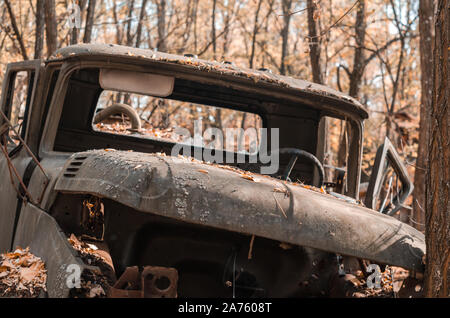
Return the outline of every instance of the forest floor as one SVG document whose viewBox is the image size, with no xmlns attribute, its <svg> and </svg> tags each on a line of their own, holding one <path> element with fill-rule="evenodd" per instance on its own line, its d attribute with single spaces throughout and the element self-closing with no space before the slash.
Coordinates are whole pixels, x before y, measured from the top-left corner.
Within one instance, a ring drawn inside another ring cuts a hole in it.
<svg viewBox="0 0 450 318">
<path fill-rule="evenodd" d="M 47 292 L 46 286 L 47 274 L 44 262 L 38 257 L 29 252 L 29 248 L 18 248 L 13 252 L 0 255 L 0 298 L 32 298 L 47 297 Z M 351 285 L 351 292 L 346 296 L 352 298 L 386 298 L 413 297 L 412 293 L 399 292 L 408 276 L 408 271 L 398 267 L 392 267 L 386 266 L 381 278 L 380 285 L 381 288 L 368 288 L 366 280 L 367 276 L 360 271 L 350 274 L 345 275 L 346 282 Z M 107 275 L 100 275 L 91 273 L 86 276 L 82 277 L 81 287 L 71 294 L 71 297 L 78 298 L 87 298 L 106 297 L 108 287 L 112 283 Z M 101 257 L 95 253 L 96 248 L 78 240 L 73 234 L 68 240 L 85 263 L 89 265 L 97 266 L 104 269 L 108 267 L 108 263 Z M 415 298 L 420 294 L 421 284 L 417 284 L 411 287 Z"/>
</svg>

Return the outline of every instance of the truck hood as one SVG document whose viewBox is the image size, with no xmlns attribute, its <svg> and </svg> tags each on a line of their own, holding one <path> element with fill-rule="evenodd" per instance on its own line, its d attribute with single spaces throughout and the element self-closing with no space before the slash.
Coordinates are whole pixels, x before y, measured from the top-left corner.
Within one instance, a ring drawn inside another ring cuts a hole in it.
<svg viewBox="0 0 450 318">
<path fill-rule="evenodd" d="M 410 226 L 386 215 L 309 188 L 265 176 L 250 174 L 230 167 L 206 164 L 189 158 L 111 150 L 96 150 L 72 154 L 55 183 L 55 190 L 60 192 L 90 194 L 116 201 L 141 212 L 150 213 L 196 224 L 259 236 L 288 243 L 361 258 L 384 264 L 396 265 L 412 270 L 423 271 L 422 257 L 425 253 L 425 239 L 423 234 Z"/>
</svg>

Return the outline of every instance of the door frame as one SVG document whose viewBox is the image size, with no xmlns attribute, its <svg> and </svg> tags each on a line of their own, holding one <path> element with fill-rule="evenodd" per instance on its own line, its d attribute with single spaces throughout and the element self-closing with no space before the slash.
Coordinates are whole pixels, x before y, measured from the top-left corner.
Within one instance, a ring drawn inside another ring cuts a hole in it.
<svg viewBox="0 0 450 318">
<path fill-rule="evenodd" d="M 26 117 L 22 135 L 25 146 L 21 143 L 10 151 L 8 151 L 8 159 L 6 159 L 4 153 L 0 151 L 0 200 L 1 204 L 0 209 L 0 252 L 5 252 L 13 248 L 12 244 L 14 237 L 21 210 L 25 196 L 20 195 L 25 190 L 19 181 L 23 182 L 27 186 L 24 181 L 27 170 L 29 171 L 35 161 L 29 152 L 26 143 L 28 139 L 28 129 L 33 112 L 33 106 L 38 95 L 36 91 L 43 69 L 41 60 L 31 60 L 22 62 L 12 63 L 7 66 L 3 83 L 2 92 L 0 103 L 0 110 L 10 119 L 12 100 L 14 97 L 14 90 L 16 75 L 20 71 L 34 72 L 33 78 L 29 76 L 25 115 Z M 0 126 L 7 123 L 1 115 L 0 117 Z M 20 177 L 20 180 L 12 171 L 12 167 Z M 11 177 L 15 181 L 16 187 L 11 183 Z"/>
</svg>

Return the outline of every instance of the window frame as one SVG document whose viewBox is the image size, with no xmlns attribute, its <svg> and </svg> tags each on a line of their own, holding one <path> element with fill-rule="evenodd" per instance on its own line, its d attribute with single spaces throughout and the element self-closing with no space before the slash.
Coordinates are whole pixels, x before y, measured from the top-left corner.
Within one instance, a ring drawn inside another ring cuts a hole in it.
<svg viewBox="0 0 450 318">
<path fill-rule="evenodd" d="M 26 143 L 28 138 L 28 128 L 30 125 L 30 121 L 32 113 L 32 109 L 37 95 L 36 90 L 41 69 L 41 60 L 32 60 L 28 61 L 18 62 L 8 64 L 4 79 L 0 104 L 0 108 L 9 121 L 11 117 L 12 105 L 14 98 L 15 87 L 17 73 L 24 71 L 28 73 L 28 84 L 23 126 L 20 135 L 21 137 Z M 0 125 L 4 124 L 5 120 L 0 116 Z M 20 145 L 20 143 L 10 151 L 15 151 Z"/>
</svg>

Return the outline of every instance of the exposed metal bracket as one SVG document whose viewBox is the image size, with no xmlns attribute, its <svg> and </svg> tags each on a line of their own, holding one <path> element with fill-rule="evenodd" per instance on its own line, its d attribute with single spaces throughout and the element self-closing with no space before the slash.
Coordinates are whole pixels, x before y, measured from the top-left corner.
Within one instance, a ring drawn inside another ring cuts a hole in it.
<svg viewBox="0 0 450 318">
<path fill-rule="evenodd" d="M 128 267 L 114 285 L 108 290 L 108 297 L 113 298 L 177 298 L 178 274 L 177 269 L 164 267 L 150 266 L 145 266 L 141 272 L 137 266 Z"/>
</svg>

